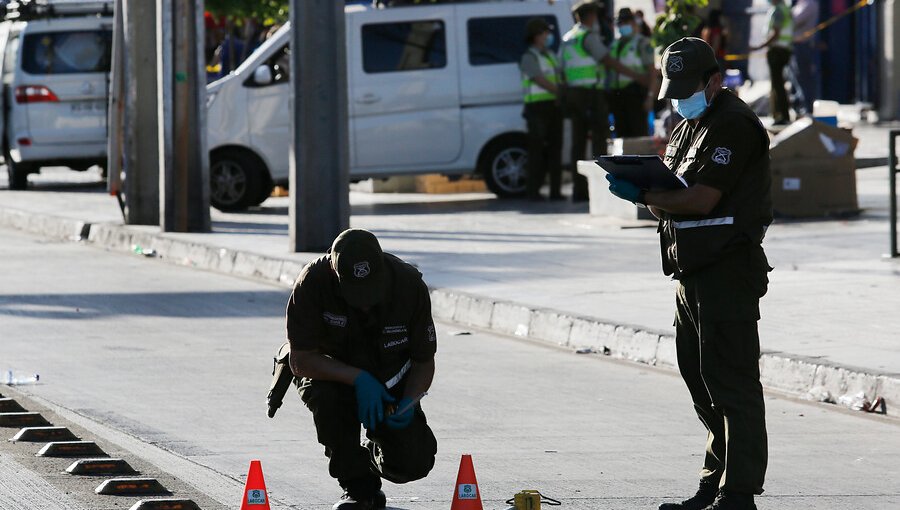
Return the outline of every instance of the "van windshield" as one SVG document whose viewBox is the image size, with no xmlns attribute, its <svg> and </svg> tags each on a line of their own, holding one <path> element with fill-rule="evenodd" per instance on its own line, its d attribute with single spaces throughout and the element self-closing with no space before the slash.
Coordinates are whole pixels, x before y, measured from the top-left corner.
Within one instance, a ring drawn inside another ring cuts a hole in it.
<svg viewBox="0 0 900 510">
<path fill-rule="evenodd" d="M 104 72 L 110 71 L 111 30 L 91 30 L 89 31 L 70 31 L 27 34 L 23 39 L 22 68 L 27 73 L 37 75 Z"/>
</svg>

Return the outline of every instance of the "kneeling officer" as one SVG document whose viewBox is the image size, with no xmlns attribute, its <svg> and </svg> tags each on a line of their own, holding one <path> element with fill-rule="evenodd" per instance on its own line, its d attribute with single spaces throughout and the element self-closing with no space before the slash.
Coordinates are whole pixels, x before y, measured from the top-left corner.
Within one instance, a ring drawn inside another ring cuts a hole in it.
<svg viewBox="0 0 900 510">
<path fill-rule="evenodd" d="M 436 337 L 427 287 L 417 269 L 392 255 L 383 253 L 376 236 L 366 230 L 350 229 L 339 235 L 326 255 L 306 266 L 297 279 L 286 311 L 291 370 L 299 380 L 299 395 L 312 413 L 318 437 L 329 460 L 329 472 L 345 491 L 334 510 L 383 509 L 386 503 L 381 487 L 382 478 L 397 484 L 424 478 L 432 469 L 436 452 L 436 440 L 418 403 L 409 405 L 430 387 L 435 369 Z M 366 440 L 360 443 L 360 423 L 366 430 Z"/>
</svg>

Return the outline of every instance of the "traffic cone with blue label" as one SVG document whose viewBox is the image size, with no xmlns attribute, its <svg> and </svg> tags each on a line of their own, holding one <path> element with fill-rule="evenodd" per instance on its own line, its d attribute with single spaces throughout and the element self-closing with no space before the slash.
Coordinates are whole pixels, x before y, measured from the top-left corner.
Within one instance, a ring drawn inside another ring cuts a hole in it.
<svg viewBox="0 0 900 510">
<path fill-rule="evenodd" d="M 267 493 L 261 466 L 260 460 L 252 460 L 250 466 L 245 487 L 241 510 L 270 510 Z"/>
<path fill-rule="evenodd" d="M 483 510 L 482 503 L 474 469 L 471 455 L 463 454 L 461 460 L 452 503 L 451 510 Z"/>
</svg>

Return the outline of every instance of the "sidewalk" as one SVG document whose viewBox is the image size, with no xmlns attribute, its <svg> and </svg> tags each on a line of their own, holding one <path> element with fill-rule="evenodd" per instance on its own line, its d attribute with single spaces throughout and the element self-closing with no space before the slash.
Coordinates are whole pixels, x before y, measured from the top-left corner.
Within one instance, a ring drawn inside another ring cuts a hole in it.
<svg viewBox="0 0 900 510">
<path fill-rule="evenodd" d="M 635 361 L 674 367 L 673 284 L 661 274 L 656 226 L 648 222 L 625 223 L 586 215 L 587 206 L 564 203 L 535 204 L 494 199 L 489 195 L 372 195 L 353 192 L 351 225 L 372 230 L 382 241 L 384 249 L 418 265 L 431 286 L 436 317 L 576 348 L 585 347 Z M 881 258 L 888 248 L 887 168 L 879 167 L 858 171 L 858 190 L 863 216 L 851 220 L 777 222 L 770 230 L 765 244 L 772 266 L 770 292 L 762 302 L 762 376 L 766 386 L 802 395 L 814 387 L 824 387 L 835 397 L 863 392 L 870 398 L 885 396 L 889 414 L 900 416 L 900 292 L 900 262 Z M 124 227 L 115 201 L 96 186 L 43 183 L 89 177 L 82 174 L 48 172 L 30 192 L 0 191 L 0 227 L 13 227 L 64 239 L 84 232 L 90 243 L 112 250 L 131 251 L 134 244 L 155 251 L 158 257 L 199 268 L 290 284 L 303 265 L 320 254 L 288 254 L 287 198 L 270 198 L 258 209 L 242 214 L 213 213 L 214 234 L 159 234 L 157 227 Z"/>
</svg>

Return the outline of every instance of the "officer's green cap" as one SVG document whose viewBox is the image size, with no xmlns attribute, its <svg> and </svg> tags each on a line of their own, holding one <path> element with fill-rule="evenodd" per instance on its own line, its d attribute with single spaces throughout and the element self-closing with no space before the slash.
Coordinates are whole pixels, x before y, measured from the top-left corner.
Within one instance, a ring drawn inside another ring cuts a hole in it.
<svg viewBox="0 0 900 510">
<path fill-rule="evenodd" d="M 713 69 L 719 69 L 712 47 L 702 39 L 691 37 L 687 37 L 679 40 L 667 47 L 662 56 L 662 69 L 663 79 L 658 98 L 681 99 L 686 99 L 695 93 L 703 80 L 704 74 Z"/>
<path fill-rule="evenodd" d="M 347 229 L 336 237 L 330 250 L 331 264 L 338 278 L 341 294 L 349 305 L 358 308 L 368 308 L 381 302 L 386 294 L 388 282 L 387 271 L 384 267 L 384 254 L 376 237 L 370 231 L 359 229 Z"/>
</svg>

